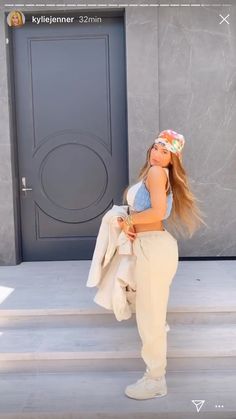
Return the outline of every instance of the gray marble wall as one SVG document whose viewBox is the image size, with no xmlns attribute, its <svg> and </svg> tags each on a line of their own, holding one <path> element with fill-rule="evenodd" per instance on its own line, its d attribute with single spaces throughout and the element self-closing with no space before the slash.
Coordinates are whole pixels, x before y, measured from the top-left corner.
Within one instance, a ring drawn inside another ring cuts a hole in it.
<svg viewBox="0 0 236 419">
<path fill-rule="evenodd" d="M 129 162 L 130 183 L 135 181 L 140 167 L 144 162 L 147 148 L 158 131 L 171 128 L 183 134 L 187 140 L 183 155 L 183 162 L 187 172 L 193 192 L 199 200 L 199 205 L 207 216 L 208 227 L 202 227 L 191 240 L 178 240 L 180 256 L 207 256 L 211 257 L 236 255 L 236 218 L 236 149 L 235 145 L 236 119 L 236 14 L 235 7 L 133 7 L 127 6 L 125 12 L 128 112 Z M 5 40 L 6 36 L 3 9 L 1 5 L 0 26 L 0 192 L 2 198 L 0 202 L 0 265 L 13 265 L 21 262 L 19 254 L 18 211 L 15 198 L 16 176 L 12 159 L 14 146 L 12 139 L 10 88 L 7 75 L 8 63 L 8 47 Z M 22 11 L 49 10 L 49 7 L 32 7 L 20 6 Z M 220 12 L 224 17 L 229 13 L 229 25 L 225 22 L 221 23 Z M 9 11 L 13 8 L 9 7 L 4 11 Z M 57 10 L 66 9 L 58 6 Z"/>
<path fill-rule="evenodd" d="M 179 247 L 181 256 L 236 256 L 236 143 L 235 139 L 236 127 L 236 7 L 223 7 L 225 8 L 205 7 L 161 8 L 158 18 L 159 98 L 159 119 L 160 129 L 171 127 L 184 134 L 186 141 L 186 146 L 184 152 L 184 165 L 191 181 L 192 190 L 201 201 L 199 204 L 207 216 L 208 227 L 203 227 L 191 240 L 181 241 Z M 225 16 L 229 13 L 228 23 L 222 22 L 219 13 Z"/>
<path fill-rule="evenodd" d="M 236 7 L 210 7 L 164 7 L 143 9 L 141 13 L 139 8 L 130 7 L 127 11 L 128 22 L 126 26 L 128 43 L 127 50 L 129 145 L 130 167 L 130 181 L 134 182 L 141 166 L 144 162 L 147 148 L 158 131 L 170 128 L 182 133 L 187 140 L 183 154 L 183 163 L 189 178 L 190 186 L 198 201 L 199 206 L 206 216 L 207 227 L 203 226 L 190 240 L 178 240 L 180 257 L 194 256 L 213 257 L 236 256 L 236 159 L 236 144 L 235 140 L 236 122 Z M 221 13 L 224 17 L 229 13 L 228 22 L 222 22 Z"/>
</svg>

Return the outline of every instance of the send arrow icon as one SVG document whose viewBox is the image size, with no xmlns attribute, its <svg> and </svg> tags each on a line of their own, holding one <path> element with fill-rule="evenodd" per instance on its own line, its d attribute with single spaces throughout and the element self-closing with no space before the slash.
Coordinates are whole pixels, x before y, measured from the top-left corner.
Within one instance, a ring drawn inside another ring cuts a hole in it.
<svg viewBox="0 0 236 419">
<path fill-rule="evenodd" d="M 203 405 L 205 401 L 206 400 L 192 400 L 193 404 L 196 406 L 197 412 L 199 412 Z"/>
</svg>

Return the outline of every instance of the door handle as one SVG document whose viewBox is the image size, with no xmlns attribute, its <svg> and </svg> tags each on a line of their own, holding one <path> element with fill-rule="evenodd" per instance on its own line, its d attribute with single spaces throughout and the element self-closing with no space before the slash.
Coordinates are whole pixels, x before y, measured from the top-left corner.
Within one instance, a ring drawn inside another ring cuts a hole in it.
<svg viewBox="0 0 236 419">
<path fill-rule="evenodd" d="M 29 191 L 33 189 L 31 188 L 27 188 L 26 185 L 26 178 L 24 177 L 22 177 L 22 183 L 23 187 L 21 189 L 26 195 L 26 191 Z"/>
</svg>

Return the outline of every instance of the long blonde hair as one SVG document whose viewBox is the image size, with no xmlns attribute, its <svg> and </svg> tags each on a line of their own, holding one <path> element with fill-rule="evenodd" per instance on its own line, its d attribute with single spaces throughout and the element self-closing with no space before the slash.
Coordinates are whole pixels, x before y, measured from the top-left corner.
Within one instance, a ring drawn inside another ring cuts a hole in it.
<svg viewBox="0 0 236 419">
<path fill-rule="evenodd" d="M 9 15 L 10 23 L 11 23 L 10 26 L 13 26 L 13 17 L 15 14 L 18 18 L 19 23 L 18 26 L 24 25 L 23 24 L 23 20 L 22 15 L 18 10 L 14 10 L 12 11 L 11 11 Z"/>
<path fill-rule="evenodd" d="M 198 208 L 196 201 L 201 201 L 196 198 L 191 190 L 188 182 L 187 175 L 182 163 L 182 156 L 179 157 L 171 152 L 171 161 L 168 166 L 170 183 L 173 195 L 173 203 L 170 215 L 166 221 L 175 234 L 178 235 L 178 233 L 184 237 L 188 236 L 187 231 L 189 234 L 189 239 L 201 226 L 201 224 L 207 225 L 202 218 L 206 215 Z M 154 143 L 147 149 L 146 159 L 145 163 L 141 169 L 138 176 L 138 181 L 145 179 L 151 166 L 150 161 L 150 155 Z M 123 193 L 123 205 L 127 205 L 127 193 L 130 185 L 126 187 Z M 167 192 L 170 193 L 170 188 Z"/>
</svg>

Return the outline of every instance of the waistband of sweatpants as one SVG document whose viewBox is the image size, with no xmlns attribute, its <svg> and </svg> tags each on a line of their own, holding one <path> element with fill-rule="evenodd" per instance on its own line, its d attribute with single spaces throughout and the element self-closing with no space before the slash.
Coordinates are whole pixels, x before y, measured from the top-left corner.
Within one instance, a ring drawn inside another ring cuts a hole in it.
<svg viewBox="0 0 236 419">
<path fill-rule="evenodd" d="M 148 236 L 154 236 L 170 234 L 166 229 L 162 230 L 153 230 L 137 232 L 136 235 L 137 237 Z"/>
</svg>

